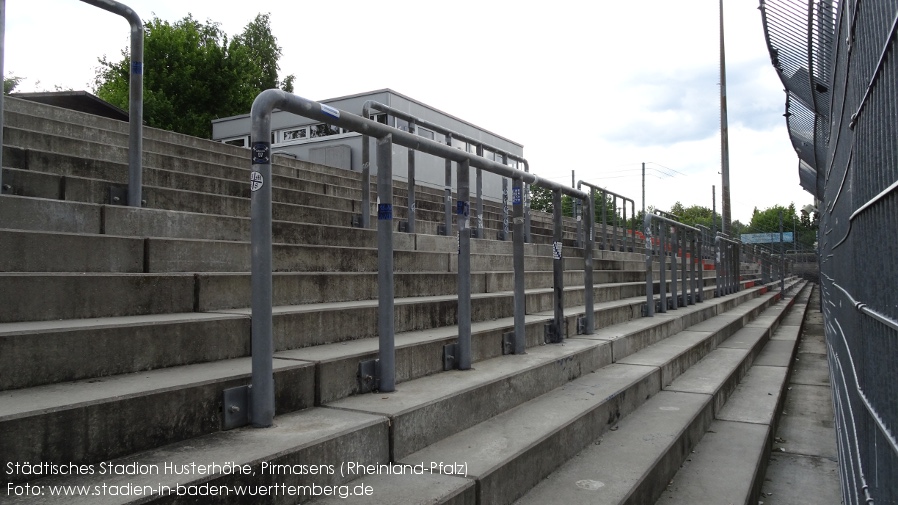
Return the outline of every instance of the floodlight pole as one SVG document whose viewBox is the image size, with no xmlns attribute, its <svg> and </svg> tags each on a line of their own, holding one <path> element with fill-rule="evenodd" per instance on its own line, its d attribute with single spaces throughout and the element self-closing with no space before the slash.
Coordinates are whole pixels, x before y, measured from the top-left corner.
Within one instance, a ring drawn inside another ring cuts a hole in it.
<svg viewBox="0 0 898 505">
<path fill-rule="evenodd" d="M 730 234 L 731 217 L 730 198 L 729 165 L 728 132 L 727 106 L 726 93 L 726 76 L 724 34 L 723 0 L 719 0 L 720 26 L 720 95 L 721 165 L 722 187 L 722 224 L 721 229 L 724 234 Z"/>
</svg>

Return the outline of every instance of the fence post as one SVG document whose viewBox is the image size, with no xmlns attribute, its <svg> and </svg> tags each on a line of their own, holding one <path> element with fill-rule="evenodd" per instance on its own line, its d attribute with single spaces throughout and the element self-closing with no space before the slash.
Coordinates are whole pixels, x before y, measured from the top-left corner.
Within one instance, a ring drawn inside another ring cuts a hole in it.
<svg viewBox="0 0 898 505">
<path fill-rule="evenodd" d="M 554 302 L 553 343 L 559 343 L 563 341 L 564 337 L 564 319 L 563 290 L 564 286 L 563 277 L 562 234 L 562 196 L 561 191 L 556 189 L 553 193 L 553 241 L 552 245 L 553 253 Z"/>
<path fill-rule="evenodd" d="M 667 254 L 666 249 L 666 233 L 668 225 L 662 221 L 659 225 L 659 242 L 660 248 L 659 263 L 659 287 L 660 301 L 659 312 L 663 313 L 667 313 L 667 296 L 666 273 L 666 258 Z"/>
<path fill-rule="evenodd" d="M 379 387 L 380 392 L 395 392 L 395 353 L 394 330 L 394 289 L 393 266 L 393 219 L 392 134 L 378 139 L 376 152 L 378 171 L 377 191 L 379 200 L 377 237 L 378 247 L 378 318 L 379 358 L 377 372 Z"/>
<path fill-rule="evenodd" d="M 451 236 L 452 226 L 452 176 L 451 171 L 452 161 L 448 157 L 445 161 L 445 173 L 444 177 L 445 185 L 444 216 L 445 236 Z M 452 135 L 446 135 L 446 145 L 451 146 L 452 139 Z"/>
<path fill-rule="evenodd" d="M 521 179 L 517 178 L 512 180 L 513 238 L 514 300 L 514 354 L 524 354 L 526 346 L 525 323 L 525 313 L 526 309 L 525 298 L 524 257 L 524 206 L 523 183 Z"/>
<path fill-rule="evenodd" d="M 250 179 L 251 199 L 251 332 L 252 379 L 249 402 L 249 422 L 256 427 L 268 427 L 273 424 L 274 404 L 272 314 L 272 205 L 270 135 L 270 122 L 262 122 L 257 126 L 254 120 L 252 142 L 252 159 Z"/>
<path fill-rule="evenodd" d="M 653 317 L 655 311 L 653 295 L 654 294 L 653 279 L 652 258 L 654 250 L 654 245 L 652 241 L 652 237 L 651 220 L 649 214 L 644 214 L 644 238 L 645 242 L 644 246 L 646 279 L 646 313 L 647 317 Z"/>
<path fill-rule="evenodd" d="M 457 361 L 459 370 L 467 370 L 471 368 L 471 309 L 470 260 L 470 245 L 471 241 L 470 226 L 470 162 L 466 160 L 458 163 L 457 176 L 457 187 L 458 195 L 456 215 L 458 238 L 458 321 L 459 328 Z"/>
<path fill-rule="evenodd" d="M 671 229 L 671 238 L 670 242 L 671 246 L 671 264 L 670 268 L 671 280 L 671 287 L 670 291 L 671 295 L 671 309 L 675 311 L 678 307 L 678 267 L 677 262 L 679 243 L 679 231 L 677 226 L 673 226 Z"/>
<path fill-rule="evenodd" d="M 586 233 L 584 244 L 584 263 L 585 297 L 585 323 L 584 334 L 593 334 L 595 326 L 594 317 L 594 290 L 593 267 L 593 250 L 594 240 L 593 225 L 592 223 L 594 214 L 592 198 L 586 204 L 586 212 L 583 220 Z"/>
<path fill-rule="evenodd" d="M 408 201 L 407 210 L 408 214 L 407 225 L 407 233 L 415 233 L 416 196 L 415 192 L 416 178 L 415 158 L 416 152 L 413 148 L 408 148 Z M 415 134 L 416 125 L 412 120 L 408 122 L 409 133 Z"/>
</svg>

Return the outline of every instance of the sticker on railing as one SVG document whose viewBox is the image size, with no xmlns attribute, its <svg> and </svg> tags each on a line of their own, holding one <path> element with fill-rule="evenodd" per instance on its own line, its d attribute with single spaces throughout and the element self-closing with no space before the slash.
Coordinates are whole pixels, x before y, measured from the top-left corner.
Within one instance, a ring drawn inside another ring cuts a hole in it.
<svg viewBox="0 0 898 505">
<path fill-rule="evenodd" d="M 561 260 L 562 258 L 562 243 L 560 242 L 553 242 L 553 258 L 556 260 Z"/>
<path fill-rule="evenodd" d="M 339 119 L 340 117 L 340 111 L 337 109 L 327 105 L 321 103 L 321 112 L 332 117 Z"/>
<path fill-rule="evenodd" d="M 252 164 L 266 164 L 270 163 L 270 144 L 267 142 L 255 142 L 252 147 Z"/>
<path fill-rule="evenodd" d="M 469 202 L 463 201 L 457 201 L 457 214 L 463 216 L 467 218 L 469 216 L 470 208 Z"/>
<path fill-rule="evenodd" d="M 252 171 L 250 177 L 251 187 L 251 191 L 254 192 L 262 188 L 264 184 L 264 180 L 262 175 L 260 172 Z"/>
<path fill-rule="evenodd" d="M 392 220 L 392 204 L 378 204 L 378 220 Z"/>
<path fill-rule="evenodd" d="M 131 73 L 135 75 L 141 75 L 143 72 L 143 62 L 132 62 L 131 67 Z"/>
<path fill-rule="evenodd" d="M 516 188 L 513 188 L 513 205 L 521 205 L 522 203 L 522 189 L 518 187 L 514 187 Z"/>
</svg>

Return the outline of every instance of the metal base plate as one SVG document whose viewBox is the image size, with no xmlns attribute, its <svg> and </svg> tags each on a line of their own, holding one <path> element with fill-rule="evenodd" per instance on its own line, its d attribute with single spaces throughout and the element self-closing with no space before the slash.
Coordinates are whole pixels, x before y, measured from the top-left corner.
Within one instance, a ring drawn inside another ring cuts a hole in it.
<svg viewBox="0 0 898 505">
<path fill-rule="evenodd" d="M 249 401 L 251 390 L 251 385 L 247 385 L 223 390 L 223 404 L 222 402 L 224 425 L 223 429 L 228 430 L 247 425 L 249 422 Z"/>
<path fill-rule="evenodd" d="M 398 230 L 399 232 L 408 233 L 409 229 L 409 223 L 406 221 L 398 221 Z"/>
<path fill-rule="evenodd" d="M 560 343 L 562 340 L 559 332 L 554 322 L 550 323 L 546 323 L 544 326 L 544 342 L 548 344 L 551 343 Z"/>
<path fill-rule="evenodd" d="M 366 393 L 376 391 L 379 387 L 378 369 L 379 365 L 379 360 L 375 359 L 360 362 L 357 376 L 359 393 Z"/>
<path fill-rule="evenodd" d="M 452 370 L 457 369 L 459 365 L 457 357 L 458 353 L 458 346 L 457 342 L 452 344 L 448 344 L 443 347 L 443 359 L 444 371 Z"/>
<path fill-rule="evenodd" d="M 506 232 L 502 230 L 498 230 L 500 231 L 497 231 L 497 240 L 502 241 L 508 240 L 507 239 L 508 234 L 506 234 Z"/>
<path fill-rule="evenodd" d="M 362 215 L 360 214 L 353 214 L 351 217 L 350 227 L 361 228 L 362 226 Z"/>
<path fill-rule="evenodd" d="M 443 236 L 447 236 L 446 224 L 438 224 L 437 231 L 437 235 Z"/>
<path fill-rule="evenodd" d="M 502 354 L 505 355 L 514 354 L 514 342 L 515 332 L 503 332 L 502 350 Z"/>
<path fill-rule="evenodd" d="M 577 335 L 585 334 L 586 332 L 586 325 L 587 321 L 585 316 L 581 316 L 577 318 L 577 326 L 576 331 Z"/>
<path fill-rule="evenodd" d="M 115 205 L 119 205 L 128 206 L 128 190 L 127 186 L 115 185 L 110 185 L 108 188 L 108 204 Z"/>
</svg>

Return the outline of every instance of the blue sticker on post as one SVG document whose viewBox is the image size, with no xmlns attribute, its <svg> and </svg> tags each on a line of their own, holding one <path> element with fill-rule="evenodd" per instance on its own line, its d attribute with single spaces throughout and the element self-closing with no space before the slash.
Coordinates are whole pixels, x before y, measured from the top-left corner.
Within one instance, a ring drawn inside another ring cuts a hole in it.
<svg viewBox="0 0 898 505">
<path fill-rule="evenodd" d="M 321 112 L 334 118 L 339 119 L 340 117 L 340 111 L 333 107 L 321 103 Z"/>
<path fill-rule="evenodd" d="M 457 214 L 466 217 L 470 216 L 469 215 L 469 203 L 465 201 L 458 201 L 457 204 Z"/>
<path fill-rule="evenodd" d="M 514 188 L 513 189 L 513 205 L 521 205 L 522 203 L 522 188 L 516 187 Z"/>
<path fill-rule="evenodd" d="M 392 220 L 392 204 L 378 204 L 378 220 Z"/>
<path fill-rule="evenodd" d="M 267 142 L 257 142 L 252 145 L 252 164 L 266 164 L 270 163 L 270 144 Z"/>
<path fill-rule="evenodd" d="M 131 73 L 137 75 L 141 75 L 143 72 L 143 63 L 141 62 L 132 62 L 131 67 Z"/>
</svg>

